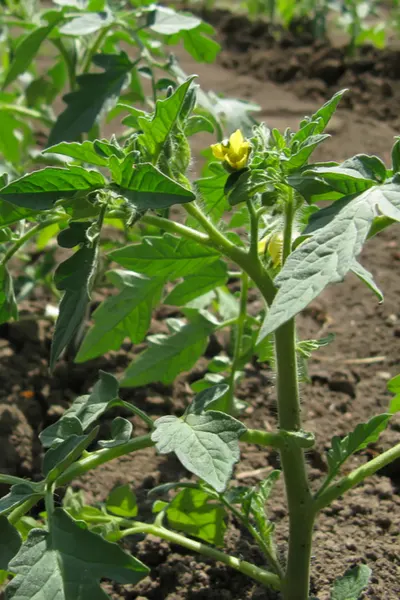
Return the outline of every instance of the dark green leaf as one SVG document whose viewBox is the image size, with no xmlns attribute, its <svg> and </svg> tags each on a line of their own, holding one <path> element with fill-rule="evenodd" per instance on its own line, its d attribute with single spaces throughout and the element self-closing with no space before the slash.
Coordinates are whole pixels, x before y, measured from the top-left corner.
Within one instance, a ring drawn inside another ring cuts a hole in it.
<svg viewBox="0 0 400 600">
<path fill-rule="evenodd" d="M 73 141 L 81 134 L 90 131 L 95 123 L 99 121 L 103 114 L 115 106 L 123 88 L 128 81 L 128 75 L 133 66 L 125 53 L 122 52 L 118 55 L 97 55 L 94 60 L 95 64 L 105 69 L 105 73 L 92 73 L 81 75 L 77 78 L 79 89 L 64 96 L 64 100 L 68 106 L 60 115 L 50 134 L 48 145 L 51 146 L 64 141 Z"/>
<path fill-rule="evenodd" d="M 185 468 L 202 479 L 220 493 L 224 491 L 232 475 L 234 464 L 240 459 L 239 442 L 240 437 L 246 430 L 244 425 L 229 415 L 211 410 L 202 415 L 188 414 L 183 418 L 172 416 L 161 417 L 155 421 L 155 429 L 152 434 L 152 439 L 156 444 L 157 450 L 162 454 L 174 452 Z"/>
<path fill-rule="evenodd" d="M 219 399 L 225 395 L 229 388 L 229 386 L 225 384 L 218 384 L 220 385 L 215 385 L 198 393 L 193 400 L 187 411 L 188 414 L 192 414 L 199 415 L 203 413 L 206 409 L 212 405 Z"/>
<path fill-rule="evenodd" d="M 352 432 L 343 438 L 334 435 L 331 441 L 332 448 L 327 452 L 327 458 L 329 469 L 329 476 L 332 477 L 336 474 L 344 463 L 350 456 L 366 447 L 371 443 L 375 443 L 379 438 L 381 432 L 385 430 L 390 419 L 391 414 L 381 414 L 372 418 L 366 423 L 359 424 Z"/>
<path fill-rule="evenodd" d="M 92 430 L 88 435 L 72 435 L 57 445 L 49 449 L 46 453 L 43 460 L 43 473 L 48 483 L 54 482 L 71 464 L 80 458 L 83 452 L 90 445 L 97 435 L 98 431 L 98 427 Z"/>
<path fill-rule="evenodd" d="M 219 222 L 224 212 L 230 209 L 229 204 L 225 195 L 225 186 L 228 175 L 224 168 L 219 163 L 212 163 L 209 167 L 209 172 L 206 177 L 199 179 L 195 182 L 196 187 L 200 195 L 201 200 L 204 205 L 204 211 L 207 216 L 215 222 Z"/>
<path fill-rule="evenodd" d="M 43 490 L 39 490 L 37 485 L 31 484 L 33 483 L 26 483 L 13 485 L 9 493 L 0 499 L 0 514 L 7 513 L 18 506 L 22 504 L 27 500 L 36 497 L 38 501 L 44 494 Z"/>
<path fill-rule="evenodd" d="M 92 224 L 90 221 L 86 222 L 78 221 L 70 221 L 67 228 L 64 229 L 58 234 L 57 239 L 58 245 L 63 248 L 73 248 L 81 244 L 87 243 L 88 239 L 86 235 L 87 231 Z"/>
<path fill-rule="evenodd" d="M 109 495 L 106 502 L 106 507 L 107 511 L 117 516 L 129 519 L 137 516 L 138 512 L 136 497 L 129 485 L 123 485 L 113 489 Z"/>
<path fill-rule="evenodd" d="M 55 442 L 65 439 L 71 434 L 71 423 L 78 421 L 81 423 L 81 431 L 85 430 L 92 424 L 107 410 L 112 406 L 118 405 L 118 382 L 115 377 L 108 373 L 101 371 L 99 373 L 99 380 L 94 386 L 91 394 L 78 397 L 71 406 L 64 414 L 59 421 L 49 426 L 40 433 L 39 437 L 44 447 L 49 447 Z M 60 424 L 64 423 L 68 419 L 69 431 L 66 432 L 60 429 Z M 72 433 L 78 433 L 74 429 Z"/>
<path fill-rule="evenodd" d="M 98 443 L 99 446 L 103 448 L 110 448 L 115 447 L 128 442 L 131 437 L 133 426 L 131 422 L 124 418 L 120 417 L 116 417 L 113 421 L 111 427 L 111 432 L 112 440 L 100 440 Z"/>
<path fill-rule="evenodd" d="M 325 134 L 319 134 L 308 137 L 305 141 L 300 144 L 298 151 L 293 154 L 285 163 L 289 170 L 295 170 L 303 166 L 308 160 L 311 155 L 318 146 L 324 141 L 330 137 L 329 135 Z"/>
<path fill-rule="evenodd" d="M 295 249 L 286 262 L 281 272 L 275 281 L 279 288 L 261 329 L 259 340 L 271 333 L 307 306 L 329 283 L 341 281 L 349 270 L 353 268 L 355 259 L 360 252 L 369 232 L 371 224 L 379 213 L 400 221 L 400 185 L 392 183 L 370 188 L 347 204 L 343 201 L 343 208 L 326 226 L 318 230 L 308 239 Z"/>
<path fill-rule="evenodd" d="M 358 170 L 340 165 L 339 166 L 329 167 L 314 167 L 310 170 L 305 172 L 305 177 L 311 177 L 312 176 L 322 181 L 330 187 L 331 189 L 344 195 L 358 194 L 377 184 L 374 179 L 366 178 Z M 326 199 L 331 200 L 330 196 Z"/>
<path fill-rule="evenodd" d="M 82 528 L 61 509 L 57 508 L 52 515 L 50 532 L 39 529 L 32 530 L 16 557 L 10 562 L 10 570 L 17 575 L 7 587 L 7 599 L 12 600 L 33 600 L 40 589 L 40 600 L 54 600 L 57 596 L 65 600 L 75 600 L 86 598 L 93 600 L 104 600 L 109 597 L 101 588 L 99 582 L 104 577 L 123 583 L 136 584 L 148 574 L 148 568 L 139 561 L 125 552 L 117 545 L 106 541 L 100 536 Z"/>
<path fill-rule="evenodd" d="M 3 88 L 4 89 L 11 83 L 21 74 L 27 70 L 32 60 L 37 53 L 42 43 L 56 25 L 58 21 L 62 19 L 62 15 L 60 14 L 58 19 L 55 20 L 47 26 L 39 27 L 35 29 L 24 37 L 17 47 L 13 59 L 5 77 Z"/>
<path fill-rule="evenodd" d="M 347 90 L 345 89 L 338 92 L 328 101 L 314 114 L 310 117 L 307 118 L 300 123 L 300 130 L 296 133 L 292 139 L 292 142 L 296 141 L 303 142 L 308 135 L 309 130 L 308 128 L 310 123 L 313 123 L 312 134 L 322 134 L 328 124 L 344 94 Z"/>
<path fill-rule="evenodd" d="M 176 286 L 168 295 L 165 299 L 163 303 L 178 306 L 182 306 L 209 291 L 214 290 L 218 287 L 225 284 L 228 278 L 226 262 L 219 261 L 207 266 L 198 273 L 193 275 L 187 276 L 184 281 Z"/>
<path fill-rule="evenodd" d="M 169 524 L 173 528 L 195 537 L 199 538 L 210 544 L 218 546 L 222 546 L 224 541 L 224 535 L 226 528 L 226 524 L 224 520 L 226 516 L 226 512 L 222 506 L 208 503 L 211 496 L 202 490 L 186 488 L 179 492 L 169 504 L 166 512 Z"/>
<path fill-rule="evenodd" d="M 56 201 L 63 198 L 68 198 L 80 194 L 86 194 L 97 189 L 104 187 L 106 183 L 102 175 L 95 171 L 86 170 L 80 167 L 74 166 L 67 168 L 48 167 L 42 170 L 29 173 L 19 179 L 13 181 L 8 185 L 0 190 L 0 197 L 8 202 L 21 207 L 36 210 L 46 210 L 51 209 Z"/>
<path fill-rule="evenodd" d="M 185 129 L 184 131 L 186 136 L 191 136 L 197 133 L 205 131 L 209 133 L 213 133 L 215 128 L 213 123 L 206 117 L 202 115 L 192 115 L 187 121 L 185 125 Z"/>
<path fill-rule="evenodd" d="M 79 36 L 91 34 L 104 28 L 109 26 L 113 20 L 111 11 L 104 11 L 100 12 L 89 12 L 78 17 L 74 18 L 62 27 L 60 29 L 60 33 L 64 35 Z"/>
<path fill-rule="evenodd" d="M 97 267 L 97 247 L 83 246 L 71 257 L 59 265 L 55 274 L 55 281 L 57 289 L 64 292 L 59 308 L 59 315 L 57 319 L 51 347 L 50 368 L 52 369 L 59 356 L 72 340 L 85 318 L 90 295 L 92 279 Z"/>
<path fill-rule="evenodd" d="M 391 155 L 392 161 L 392 165 L 393 173 L 395 174 L 399 172 L 400 170 L 400 138 L 396 138 L 396 142 L 393 146 Z"/>
<path fill-rule="evenodd" d="M 109 296 L 96 310 L 93 314 L 94 325 L 88 331 L 83 341 L 76 358 L 76 362 L 83 362 L 112 350 L 118 350 L 127 336 L 134 343 L 140 343 L 146 334 L 150 325 L 152 309 L 161 292 L 163 281 L 159 278 L 149 279 L 136 273 L 122 270 L 109 272 L 107 275 L 111 282 L 119 289 L 120 293 L 114 296 Z"/>
<path fill-rule="evenodd" d="M 110 258 L 126 268 L 146 275 L 174 279 L 197 273 L 206 266 L 218 260 L 219 255 L 216 251 L 189 240 L 183 240 L 166 233 L 163 237 L 144 237 L 141 243 L 128 246 L 114 251 L 109 254 Z"/>
<path fill-rule="evenodd" d="M 351 268 L 351 271 L 372 290 L 375 295 L 376 295 L 380 302 L 383 302 L 384 298 L 383 294 L 379 287 L 376 284 L 371 273 L 366 269 L 359 263 L 356 260 Z"/>
<path fill-rule="evenodd" d="M 102 166 L 108 166 L 108 159 L 97 152 L 95 148 L 95 142 L 87 140 L 82 143 L 74 142 L 62 142 L 44 150 L 44 153 L 54 153 L 64 155 L 80 161 Z"/>
<path fill-rule="evenodd" d="M 12 319 L 18 319 L 18 308 L 15 296 L 12 278 L 5 265 L 0 265 L 0 324 L 10 321 Z"/>
<path fill-rule="evenodd" d="M 150 346 L 132 362 L 126 371 L 121 383 L 121 387 L 137 387 L 156 381 L 160 381 L 166 384 L 171 384 L 179 373 L 190 370 L 205 350 L 208 338 L 215 326 L 205 321 L 198 323 L 191 323 L 182 327 L 178 332 L 168 336 L 164 335 L 152 336 Z"/>
<path fill-rule="evenodd" d="M 12 560 L 19 550 L 21 545 L 21 538 L 16 528 L 10 523 L 6 517 L 0 515 L 0 569 L 6 571 L 8 570 L 8 563 Z"/>
<path fill-rule="evenodd" d="M 133 165 L 128 176 L 123 176 L 117 191 L 122 196 L 125 198 L 139 210 L 150 209 L 158 209 L 167 208 L 174 204 L 178 204 L 190 202 L 195 199 L 195 194 L 190 190 L 184 187 L 163 173 L 157 168 L 149 163 L 140 163 L 142 164 Z"/>
<path fill-rule="evenodd" d="M 346 572 L 344 576 L 337 579 L 334 584 L 332 590 L 331 600 L 359 600 L 363 591 L 368 585 L 372 571 L 367 565 L 362 564 L 351 568 Z"/>
</svg>

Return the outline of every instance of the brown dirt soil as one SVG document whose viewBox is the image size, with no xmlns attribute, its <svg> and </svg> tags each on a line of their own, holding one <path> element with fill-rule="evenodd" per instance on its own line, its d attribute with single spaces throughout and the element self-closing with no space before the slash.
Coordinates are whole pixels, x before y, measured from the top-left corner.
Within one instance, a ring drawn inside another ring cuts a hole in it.
<svg viewBox="0 0 400 600">
<path fill-rule="evenodd" d="M 324 453 L 333 434 L 345 434 L 357 424 L 386 409 L 390 397 L 386 389 L 387 380 L 400 372 L 400 277 L 400 235 L 394 227 L 368 243 L 360 261 L 372 271 L 385 295 L 385 302 L 380 306 L 373 295 L 350 275 L 344 283 L 329 288 L 299 317 L 299 331 L 303 339 L 332 332 L 337 335 L 336 341 L 316 355 L 310 365 L 311 383 L 302 385 L 303 427 L 316 433 L 317 445 L 308 455 L 310 474 L 315 488 L 326 471 Z M 35 295 L 22 309 L 23 321 L 0 327 L 0 432 L 1 440 L 0 471 L 37 478 L 40 470 L 40 449 L 36 436 L 42 428 L 55 420 L 78 394 L 86 393 L 95 380 L 99 369 L 120 373 L 143 347 L 126 344 L 120 351 L 83 365 L 74 365 L 71 360 L 61 360 L 50 378 L 48 364 L 51 325 L 37 318 L 47 297 L 41 289 Z M 376 600 L 397 600 L 400 596 L 400 497 L 400 464 L 396 463 L 324 511 L 316 526 L 313 562 L 312 592 L 320 600 L 328 600 L 331 581 L 353 564 L 365 561 L 373 570 L 373 579 L 363 597 Z M 131 550 L 152 568 L 151 575 L 134 588 L 105 583 L 105 587 L 115 600 L 275 600 L 278 596 L 252 583 L 243 576 L 223 566 L 182 551 L 177 547 L 149 538 L 129 546 Z M 182 66 L 188 72 L 197 71 L 203 87 L 257 101 L 262 107 L 261 118 L 273 127 L 294 127 L 303 115 L 318 108 L 314 98 L 299 101 L 293 93 L 270 81 L 261 81 L 248 75 L 234 74 L 220 66 L 198 66 L 182 56 Z M 85 490 L 88 501 L 101 501 L 115 484 L 130 483 L 137 491 L 143 519 L 149 515 L 150 503 L 146 493 L 153 485 L 189 476 L 173 456 L 160 457 L 150 448 L 105 465 L 75 482 L 74 487 Z M 392 139 L 396 132 L 392 122 L 360 117 L 359 113 L 341 108 L 329 127 L 333 137 L 320 152 L 319 158 L 342 159 L 358 152 L 375 153 L 389 162 Z M 276 406 L 272 374 L 267 364 L 249 364 L 237 395 L 251 403 L 245 418 L 246 426 L 275 428 Z M 188 382 L 203 376 L 206 360 L 202 359 L 190 375 L 182 375 L 173 386 L 151 385 L 145 388 L 123 391 L 123 396 L 156 417 L 172 412 L 181 413 L 191 397 Z M 242 460 L 235 473 L 236 481 L 253 485 L 279 464 L 276 453 L 243 445 Z M 233 520 L 226 546 L 233 553 L 261 564 L 262 559 L 248 537 Z M 271 517 L 276 524 L 280 553 L 284 554 L 287 526 L 282 483 L 277 486 L 269 507 Z M 376 447 L 369 448 L 353 459 L 346 468 L 352 468 L 399 440 L 400 422 L 396 417 Z M 160 309 L 153 315 L 152 332 L 160 331 L 162 320 L 171 315 L 169 309 Z M 251 298 L 251 310 L 257 312 L 262 305 L 255 293 Z M 207 358 L 217 353 L 215 341 L 208 347 Z M 134 419 L 137 434 L 141 434 L 141 424 Z M 105 430 L 111 424 L 108 418 L 102 425 Z"/>
</svg>

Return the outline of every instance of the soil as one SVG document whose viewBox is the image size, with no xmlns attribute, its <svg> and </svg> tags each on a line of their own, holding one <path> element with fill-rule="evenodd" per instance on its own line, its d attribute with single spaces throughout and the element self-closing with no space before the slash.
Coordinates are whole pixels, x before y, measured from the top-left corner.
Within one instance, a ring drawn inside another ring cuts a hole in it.
<svg viewBox="0 0 400 600">
<path fill-rule="evenodd" d="M 400 277 L 400 234 L 394 227 L 368 242 L 361 258 L 385 294 L 385 302 L 379 305 L 374 295 L 352 275 L 342 283 L 328 289 L 299 316 L 299 335 L 304 339 L 335 333 L 336 341 L 316 354 L 309 365 L 311 383 L 301 385 L 304 428 L 317 434 L 316 446 L 307 456 L 312 485 L 317 487 L 326 472 L 324 455 L 332 435 L 344 435 L 358 423 L 386 410 L 390 397 L 386 389 L 387 380 L 400 372 Z M 87 392 L 96 379 L 99 368 L 119 374 L 143 347 L 126 344 L 120 351 L 78 366 L 70 359 L 61 360 L 51 377 L 48 371 L 51 323 L 40 318 L 44 303 L 50 299 L 45 290 L 37 289 L 22 309 L 20 322 L 3 325 L 0 329 L 0 432 L 1 440 L 0 471 L 25 477 L 39 478 L 41 456 L 37 436 L 42 429 L 59 417 L 77 395 Z M 364 562 L 373 569 L 373 578 L 363 597 L 376 600 L 397 600 L 400 596 L 400 465 L 398 461 L 355 489 L 323 512 L 316 526 L 312 574 L 312 593 L 320 600 L 328 600 L 331 582 L 353 564 Z M 286 70 L 292 55 L 302 57 L 295 75 L 279 86 L 272 53 L 268 55 L 267 36 L 241 33 L 244 46 L 241 50 L 237 44 L 239 28 L 220 23 L 220 34 L 225 43 L 220 63 L 212 66 L 195 65 L 182 53 L 182 67 L 188 72 L 197 72 L 204 88 L 258 102 L 262 108 L 260 119 L 277 128 L 294 127 L 303 115 L 315 111 L 322 96 L 344 86 L 342 78 L 350 72 L 365 81 L 366 97 L 372 97 L 370 81 L 382 76 L 382 83 L 400 91 L 400 81 L 385 77 L 372 50 L 364 54 L 375 58 L 363 74 L 348 70 L 336 79 L 327 81 L 317 94 L 309 93 L 299 101 L 298 94 L 303 82 L 321 82 L 323 78 L 314 76 L 308 81 L 307 60 L 315 65 L 315 48 L 309 45 L 287 46 L 280 54 L 281 68 Z M 223 566 L 182 551 L 178 548 L 150 537 L 128 547 L 152 569 L 151 575 L 134 588 L 108 583 L 103 584 L 114 600 L 275 600 L 278 596 L 250 582 L 243 576 Z M 356 85 L 348 103 L 339 110 L 330 127 L 333 137 L 319 152 L 319 158 L 340 160 L 359 152 L 378 154 L 389 164 L 391 147 L 398 117 L 378 114 L 387 105 L 382 95 L 372 111 L 368 102 L 362 105 L 355 98 L 360 92 Z M 146 492 L 156 484 L 190 476 L 173 456 L 159 457 L 149 448 L 105 465 L 74 483 L 74 487 L 83 489 L 89 502 L 102 501 L 115 484 L 129 483 L 136 489 L 144 520 L 149 514 L 150 503 Z M 250 403 L 244 419 L 247 426 L 274 429 L 276 422 L 276 405 L 273 374 L 266 363 L 249 364 L 237 395 Z M 203 376 L 207 360 L 202 358 L 191 373 L 181 375 L 172 387 L 156 384 L 137 389 L 123 390 L 122 395 L 155 417 L 174 412 L 180 415 L 191 398 L 189 383 Z M 280 464 L 276 452 L 243 445 L 242 458 L 234 477 L 241 484 L 255 484 Z M 234 554 L 262 564 L 260 555 L 246 534 L 232 520 L 226 547 Z M 287 534 L 287 521 L 281 481 L 277 486 L 269 506 L 270 517 L 276 523 L 278 547 L 283 556 Z M 399 441 L 400 419 L 395 417 L 381 440 L 349 461 L 348 470 Z M 151 332 L 159 332 L 171 311 L 164 308 L 155 311 Z M 216 353 L 224 342 L 222 337 L 213 341 L 207 352 L 207 359 Z M 255 314 L 262 306 L 255 292 L 251 297 L 251 309 Z M 140 423 L 133 418 L 136 435 L 142 432 Z M 224 69 L 229 59 L 237 71 Z M 199 146 L 210 142 L 206 135 L 198 141 Z M 104 430 L 110 427 L 110 418 L 101 423 Z M 253 42 L 259 39 L 265 43 L 256 49 Z"/>
</svg>

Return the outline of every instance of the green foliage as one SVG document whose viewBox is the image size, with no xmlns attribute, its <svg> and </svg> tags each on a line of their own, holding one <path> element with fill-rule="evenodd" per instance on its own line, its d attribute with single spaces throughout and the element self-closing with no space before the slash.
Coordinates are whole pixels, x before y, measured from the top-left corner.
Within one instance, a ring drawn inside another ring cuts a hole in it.
<svg viewBox="0 0 400 600">
<path fill-rule="evenodd" d="M 372 572 L 368 566 L 363 564 L 351 568 L 346 572 L 344 576 L 337 579 L 334 584 L 331 596 L 332 600 L 359 600 L 363 591 L 368 585 Z"/>
</svg>

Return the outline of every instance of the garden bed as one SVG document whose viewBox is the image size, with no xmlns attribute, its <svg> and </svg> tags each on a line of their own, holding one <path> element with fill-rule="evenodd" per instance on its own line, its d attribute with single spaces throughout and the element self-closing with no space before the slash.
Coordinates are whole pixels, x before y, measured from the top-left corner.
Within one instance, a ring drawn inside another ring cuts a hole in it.
<svg viewBox="0 0 400 600">
<path fill-rule="evenodd" d="M 400 95 L 400 74 L 395 52 L 378 53 L 368 49 L 359 58 L 348 60 L 340 49 L 310 44 L 309 39 L 288 38 L 276 44 L 261 26 L 224 14 L 215 16 L 224 48 L 218 65 L 198 66 L 183 58 L 185 71 L 198 70 L 203 87 L 253 100 L 262 106 L 261 118 L 273 127 L 293 126 L 302 116 L 316 108 L 321 96 L 327 96 L 341 87 L 351 87 L 349 98 L 332 122 L 331 131 L 334 136 L 318 157 L 336 160 L 358 152 L 375 153 L 389 161 L 392 138 L 396 133 Z M 335 333 L 338 340 L 316 353 L 310 364 L 311 383 L 302 385 L 304 429 L 317 432 L 317 444 L 307 457 L 315 486 L 326 473 L 324 453 L 333 434 L 343 435 L 375 414 L 386 411 L 390 396 L 386 390 L 386 382 L 400 371 L 400 235 L 395 228 L 368 242 L 362 258 L 386 296 L 382 305 L 351 275 L 343 283 L 329 288 L 299 318 L 300 336 L 304 339 Z M 75 397 L 86 392 L 96 379 L 100 368 L 115 374 L 123 371 L 142 346 L 125 345 L 120 351 L 79 366 L 63 358 L 50 376 L 48 370 L 52 323 L 39 318 L 48 299 L 40 288 L 21 310 L 22 321 L 0 327 L 0 471 L 24 477 L 39 477 L 41 457 L 37 434 L 61 415 Z M 364 598 L 395 600 L 400 597 L 399 563 L 400 549 L 400 464 L 396 462 L 326 510 L 317 524 L 313 564 L 312 592 L 320 600 L 327 600 L 332 580 L 353 564 L 365 561 L 374 572 Z M 123 600 L 273 600 L 277 596 L 227 568 L 182 552 L 167 543 L 150 538 L 137 544 L 136 555 L 152 569 L 151 575 L 135 587 L 104 584 L 114 598 Z M 87 474 L 73 485 L 84 490 L 88 501 L 102 501 L 116 484 L 128 483 L 136 488 L 144 520 L 149 514 L 151 503 L 146 494 L 154 485 L 189 476 L 174 457 L 157 457 L 152 448 L 126 456 Z M 154 385 L 123 391 L 122 396 L 156 417 L 171 413 L 181 414 L 191 398 L 190 383 L 203 376 L 206 362 L 203 358 L 191 373 L 180 376 L 173 386 Z M 245 382 L 239 388 L 237 396 L 249 402 L 245 420 L 247 427 L 276 428 L 276 408 L 272 375 L 267 364 L 255 362 L 247 366 Z M 242 460 L 235 479 L 244 484 L 255 484 L 280 464 L 276 453 L 242 445 Z M 376 446 L 370 447 L 351 460 L 347 468 L 361 463 L 399 440 L 400 423 L 395 418 Z M 248 537 L 233 523 L 227 549 L 247 559 L 262 560 Z M 277 527 L 278 545 L 285 540 L 287 525 L 282 499 L 283 487 L 278 485 L 270 503 L 270 514 Z M 155 312 L 151 333 L 164 331 L 163 320 L 178 313 L 164 308 Z M 217 354 L 226 341 L 217 335 L 207 349 L 207 359 Z M 256 314 L 262 307 L 259 297 L 251 296 L 252 310 Z M 141 422 L 133 419 L 136 434 L 141 434 Z M 111 418 L 101 423 L 105 433 L 110 428 Z M 368 110 L 368 120 L 361 113 Z"/>
</svg>

